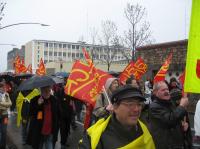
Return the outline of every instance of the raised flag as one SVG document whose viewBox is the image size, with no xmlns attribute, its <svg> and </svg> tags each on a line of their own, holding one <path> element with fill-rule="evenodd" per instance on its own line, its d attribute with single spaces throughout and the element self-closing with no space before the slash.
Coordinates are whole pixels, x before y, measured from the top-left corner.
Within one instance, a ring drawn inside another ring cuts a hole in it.
<svg viewBox="0 0 200 149">
<path fill-rule="evenodd" d="M 27 71 L 27 70 L 26 66 L 22 63 L 20 65 L 19 72 L 22 73 L 26 73 Z"/>
<path fill-rule="evenodd" d="M 46 74 L 46 69 L 43 61 L 41 57 L 40 62 L 38 69 L 36 70 L 36 74 L 41 76 Z"/>
<path fill-rule="evenodd" d="M 200 33 L 199 35 L 200 31 L 200 1 L 198 0 L 193 0 L 192 3 L 192 7 L 190 27 L 190 31 L 189 36 L 187 53 L 186 66 L 186 72 L 184 88 L 185 92 L 200 93 Z"/>
<path fill-rule="evenodd" d="M 90 104 L 93 106 L 94 106 L 96 101 L 96 97 L 102 89 L 103 85 L 104 85 L 106 80 L 112 76 L 107 73 L 104 72 L 95 68 L 93 64 L 84 63 L 80 61 L 76 61 L 73 66 L 69 77 L 67 81 L 67 83 L 65 87 L 65 93 L 73 97 L 77 98 L 82 101 Z"/>
<path fill-rule="evenodd" d="M 91 60 L 89 54 L 84 47 L 83 49 L 82 47 L 82 51 L 84 56 L 86 60 Z"/>
<path fill-rule="evenodd" d="M 164 63 L 154 78 L 154 83 L 161 81 L 164 81 L 165 79 L 166 74 L 169 68 L 169 66 L 171 62 L 172 56 L 172 52 L 171 52 L 168 57 L 165 61 Z"/>
<path fill-rule="evenodd" d="M 14 66 L 15 74 L 19 74 L 20 72 L 21 61 L 19 56 L 17 55 L 15 58 L 14 62 Z"/>
<path fill-rule="evenodd" d="M 146 73 L 147 69 L 147 64 L 145 64 L 143 59 L 142 58 L 138 58 L 136 62 L 135 63 L 132 61 L 128 64 L 122 73 L 120 74 L 119 79 L 122 84 L 125 84 L 126 80 L 132 75 L 137 79 L 135 80 L 140 80 L 143 74 Z"/>
</svg>

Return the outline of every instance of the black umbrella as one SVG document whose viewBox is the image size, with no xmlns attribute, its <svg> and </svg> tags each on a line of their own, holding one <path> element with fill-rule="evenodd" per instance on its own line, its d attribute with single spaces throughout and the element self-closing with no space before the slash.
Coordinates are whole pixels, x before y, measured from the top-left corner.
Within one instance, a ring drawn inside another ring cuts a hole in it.
<svg viewBox="0 0 200 149">
<path fill-rule="evenodd" d="M 64 78 L 60 76 L 51 76 L 53 80 L 54 80 L 56 84 L 64 84 L 65 82 Z"/>
<path fill-rule="evenodd" d="M 53 84 L 57 83 L 53 80 L 54 79 L 48 76 L 34 76 L 24 81 L 19 85 L 18 90 L 22 91 L 23 90 L 31 90 L 35 88 L 39 88 L 49 86 L 55 85 Z"/>
</svg>

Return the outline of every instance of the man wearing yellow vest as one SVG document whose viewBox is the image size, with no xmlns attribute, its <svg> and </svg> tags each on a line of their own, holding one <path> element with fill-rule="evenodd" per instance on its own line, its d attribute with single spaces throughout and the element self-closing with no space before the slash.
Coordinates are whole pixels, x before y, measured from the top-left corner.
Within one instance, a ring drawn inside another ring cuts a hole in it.
<svg viewBox="0 0 200 149">
<path fill-rule="evenodd" d="M 150 134 L 147 128 L 139 119 L 140 114 L 142 109 L 143 103 L 145 100 L 140 90 L 129 85 L 125 85 L 117 89 L 113 94 L 111 101 L 113 105 L 114 111 L 113 109 L 113 114 L 106 118 L 101 119 L 87 130 L 79 144 L 79 149 L 155 149 L 154 143 Z"/>
<path fill-rule="evenodd" d="M 29 115 L 30 103 L 31 99 L 32 99 L 37 96 L 41 94 L 40 93 L 38 89 L 33 89 L 35 90 L 30 90 L 20 91 L 17 98 L 16 102 L 17 112 L 18 113 L 17 118 L 17 125 L 19 128 L 21 122 L 22 124 L 22 144 L 25 145 L 26 143 L 28 128 L 29 119 L 30 113 Z"/>
</svg>

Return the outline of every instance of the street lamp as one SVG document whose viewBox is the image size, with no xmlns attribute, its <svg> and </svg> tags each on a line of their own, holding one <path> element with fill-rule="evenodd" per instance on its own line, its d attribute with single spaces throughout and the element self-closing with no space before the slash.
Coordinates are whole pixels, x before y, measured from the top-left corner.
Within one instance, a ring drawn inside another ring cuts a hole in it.
<svg viewBox="0 0 200 149">
<path fill-rule="evenodd" d="M 1 44 L 0 42 L 0 45 L 3 45 L 8 46 L 6 45 L 10 46 L 14 46 L 12 47 L 18 46 L 14 44 L 3 44 L 5 43 Z"/>
<path fill-rule="evenodd" d="M 1 27 L 0 28 L 1 31 L 3 29 L 6 28 L 13 26 L 20 25 L 31 24 L 29 25 L 34 24 L 35 24 L 43 26 L 50 26 L 50 25 L 39 23 L 25 22 L 21 22 L 23 23 L 17 23 L 8 25 Z"/>
</svg>

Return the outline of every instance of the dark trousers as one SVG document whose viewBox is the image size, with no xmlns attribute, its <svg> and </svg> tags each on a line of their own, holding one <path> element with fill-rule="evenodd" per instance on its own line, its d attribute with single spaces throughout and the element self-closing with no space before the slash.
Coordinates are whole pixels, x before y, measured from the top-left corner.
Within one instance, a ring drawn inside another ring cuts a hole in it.
<svg viewBox="0 0 200 149">
<path fill-rule="evenodd" d="M 0 149 L 5 149 L 6 147 L 6 140 L 7 128 L 7 124 L 4 123 L 4 118 L 0 118 Z"/>
<path fill-rule="evenodd" d="M 68 119 L 61 119 L 60 122 L 60 129 L 61 141 L 61 145 L 66 145 L 67 140 L 70 132 L 70 127 L 71 119 L 70 118 Z"/>
</svg>

